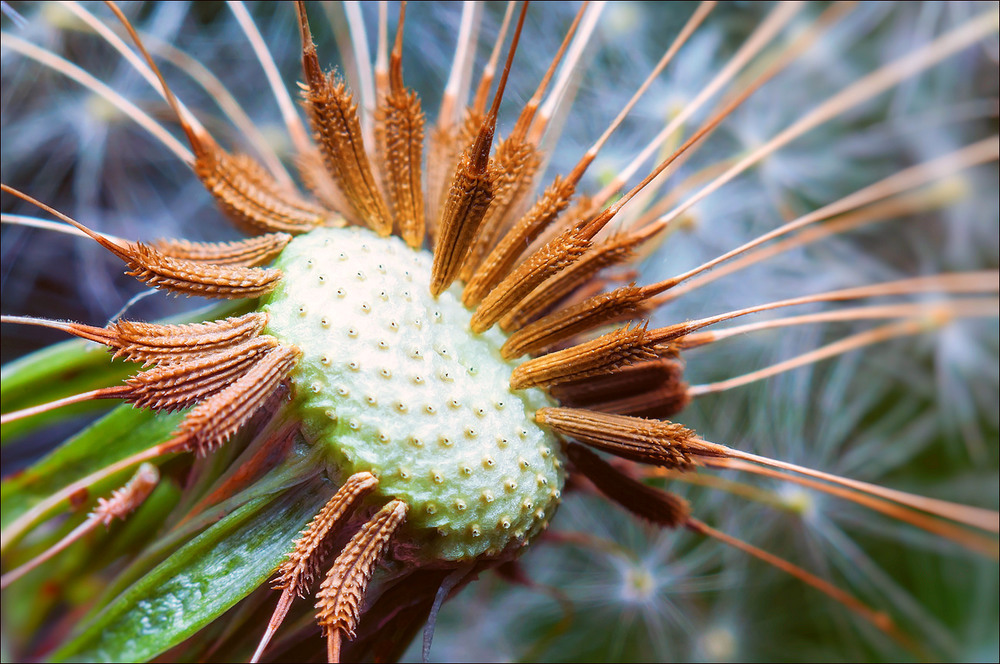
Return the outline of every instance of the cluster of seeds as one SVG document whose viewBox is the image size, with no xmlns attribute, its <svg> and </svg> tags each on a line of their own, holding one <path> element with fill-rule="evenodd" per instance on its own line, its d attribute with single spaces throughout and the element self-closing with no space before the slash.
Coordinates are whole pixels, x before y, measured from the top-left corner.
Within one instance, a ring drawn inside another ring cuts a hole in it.
<svg viewBox="0 0 1000 664">
<path fill-rule="evenodd" d="M 899 317 L 897 321 L 751 374 L 708 385 L 687 386 L 681 353 L 750 329 L 702 330 L 749 314 L 802 304 L 921 293 L 997 294 L 997 273 L 939 275 L 803 296 L 651 329 L 648 314 L 708 279 L 711 269 L 739 255 L 746 265 L 820 237 L 814 227 L 757 252 L 763 243 L 829 219 L 825 232 L 854 212 L 899 213 L 878 208 L 945 174 L 998 158 L 996 136 L 886 178 L 670 279 L 638 286 L 623 267 L 654 247 L 674 221 L 703 198 L 812 128 L 997 31 L 998 13 L 987 12 L 837 93 L 770 140 L 728 164 L 696 193 L 670 209 L 629 212 L 735 110 L 851 8 L 837 2 L 770 56 L 761 51 L 797 16 L 799 3 L 779 3 L 698 97 L 670 122 L 679 130 L 721 86 L 738 83 L 714 113 L 627 192 L 624 185 L 672 133 L 664 130 L 633 163 L 594 197 L 577 196 L 577 187 L 607 140 L 716 3 L 701 3 L 641 88 L 571 170 L 533 198 L 545 134 L 557 124 L 571 81 L 553 78 L 562 60 L 571 72 L 601 8 L 582 6 L 539 85 L 506 138 L 496 138 L 498 113 L 527 12 L 522 3 L 491 106 L 487 102 L 516 3 L 510 3 L 472 104 L 463 105 L 472 82 L 448 84 L 436 125 L 427 133 L 427 178 L 423 177 L 425 118 L 416 93 L 404 86 L 402 71 L 403 2 L 391 56 L 384 11 L 371 100 L 356 99 L 337 72 L 322 69 L 303 2 L 296 8 L 302 47 L 302 101 L 313 142 L 284 91 L 279 92 L 307 196 L 298 192 L 276 154 L 269 169 L 247 154 L 231 153 L 177 100 L 125 14 L 108 3 L 145 58 L 143 65 L 120 39 L 106 37 L 163 94 L 191 145 L 174 147 L 232 222 L 256 238 L 222 244 L 164 240 L 146 244 L 103 235 L 3 183 L 0 189 L 47 210 L 118 257 L 140 282 L 178 294 L 248 300 L 242 316 L 182 326 L 116 321 L 104 327 L 4 316 L 4 321 L 51 327 L 97 342 L 145 367 L 122 383 L 4 414 L 0 424 L 91 399 L 117 399 L 162 412 L 187 410 L 170 438 L 65 485 L 5 525 L 0 551 L 18 540 L 50 510 L 72 501 L 121 470 L 184 452 L 209 454 L 254 420 L 261 431 L 247 449 L 265 452 L 243 464 L 205 504 L 242 482 L 253 486 L 302 436 L 315 452 L 284 488 L 336 485 L 278 566 L 274 588 L 282 592 L 252 661 L 261 658 L 296 598 L 313 593 L 329 661 L 339 661 L 345 639 L 351 656 L 389 660 L 412 634 L 448 595 L 486 568 L 509 562 L 550 523 L 570 472 L 576 488 L 597 491 L 646 521 L 715 538 L 796 576 L 901 643 L 905 641 L 889 617 L 804 569 L 698 521 L 684 498 L 645 483 L 633 474 L 678 475 L 699 467 L 778 476 L 864 505 L 996 557 L 998 518 L 992 511 L 922 498 L 711 443 L 671 418 L 694 399 L 881 340 L 927 330 L 928 309 L 918 306 L 831 312 L 840 319 Z M 3 577 L 4 586 L 97 526 L 134 510 L 154 490 L 160 471 L 144 464 L 135 478 L 49 551 Z M 935 325 L 954 317 L 996 315 L 996 299 L 941 302 Z M 148 626 L 155 611 L 182 614 L 189 598 L 174 594 L 158 604 L 140 599 L 127 611 Z M 467 11 L 453 73 L 471 69 L 475 43 Z M 367 588 L 382 557 L 389 555 L 399 573 L 366 599 Z M 804 316 L 765 323 L 777 327 L 820 320 Z M 732 78 L 760 54 L 767 65 Z M 8 43 L 33 58 L 39 52 L 15 38 Z M 373 122 L 357 111 L 371 102 Z M 72 2 L 76 14 L 98 20 Z"/>
</svg>

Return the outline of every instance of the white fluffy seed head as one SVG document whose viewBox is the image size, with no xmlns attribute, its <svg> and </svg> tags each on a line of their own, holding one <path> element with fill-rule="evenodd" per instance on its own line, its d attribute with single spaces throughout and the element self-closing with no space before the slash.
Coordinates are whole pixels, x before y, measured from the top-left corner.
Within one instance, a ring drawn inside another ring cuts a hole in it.
<svg viewBox="0 0 1000 664">
<path fill-rule="evenodd" d="M 559 440 L 533 422 L 534 410 L 553 403 L 541 390 L 510 391 L 509 378 L 517 363 L 501 359 L 499 349 L 507 337 L 497 329 L 478 335 L 469 330 L 470 313 L 461 303 L 458 285 L 433 299 L 428 290 L 432 257 L 425 252 L 412 250 L 396 237 L 381 238 L 365 229 L 320 229 L 293 240 L 276 261 L 285 278 L 262 307 L 271 316 L 267 333 L 301 349 L 303 355 L 291 378 L 304 434 L 311 443 L 324 446 L 331 471 L 341 476 L 368 470 L 380 480 L 375 500 L 402 499 L 410 508 L 403 536 L 427 562 L 466 560 L 497 554 L 525 544 L 546 526 L 558 503 L 565 473 Z"/>
</svg>

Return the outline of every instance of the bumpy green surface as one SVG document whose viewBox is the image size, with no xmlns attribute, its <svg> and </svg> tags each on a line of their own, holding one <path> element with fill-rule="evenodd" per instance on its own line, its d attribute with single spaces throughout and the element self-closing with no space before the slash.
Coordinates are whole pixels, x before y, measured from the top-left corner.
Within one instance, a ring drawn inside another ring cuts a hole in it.
<svg viewBox="0 0 1000 664">
<path fill-rule="evenodd" d="M 564 478 L 559 440 L 533 423 L 534 410 L 551 403 L 540 390 L 510 391 L 509 376 L 516 364 L 502 359 L 499 352 L 506 335 L 495 329 L 478 336 L 469 331 L 470 313 L 461 303 L 457 286 L 433 300 L 428 291 L 431 255 L 410 248 L 397 238 L 380 238 L 365 229 L 320 229 L 292 241 L 276 263 L 286 276 L 262 308 L 271 315 L 267 332 L 300 348 L 303 354 L 292 378 L 307 439 L 328 448 L 330 464 L 343 476 L 367 469 L 379 479 L 379 499 L 399 498 L 411 506 L 403 535 L 413 542 L 417 554 L 429 560 L 466 560 L 526 543 L 546 525 L 557 505 Z"/>
</svg>

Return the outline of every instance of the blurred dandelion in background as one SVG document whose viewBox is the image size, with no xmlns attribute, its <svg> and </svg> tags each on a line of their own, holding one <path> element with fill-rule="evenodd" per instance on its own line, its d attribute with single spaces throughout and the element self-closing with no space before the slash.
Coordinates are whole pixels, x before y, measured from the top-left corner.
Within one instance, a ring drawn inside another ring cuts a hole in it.
<svg viewBox="0 0 1000 664">
<path fill-rule="evenodd" d="M 802 566 L 890 616 L 913 643 L 907 648 L 795 579 L 735 549 L 686 530 L 660 530 L 590 492 L 585 482 L 571 487 L 549 531 L 512 567 L 485 573 L 440 609 L 430 655 L 433 661 L 672 661 L 901 659 L 996 660 L 1000 649 L 997 563 L 993 559 L 854 503 L 780 479 L 725 470 L 686 478 L 649 468 L 644 480 L 684 496 L 700 521 Z M 788 360 L 889 321 L 851 320 L 765 329 L 687 352 L 685 380 L 705 390 L 675 419 L 707 439 L 741 450 L 904 491 L 995 510 L 999 501 L 998 327 L 996 315 L 962 318 L 728 390 L 719 383 Z M 2 181 L 114 237 L 222 241 L 240 238 L 188 167 L 107 99 L 26 57 L 9 43 L 12 38 L 61 54 L 179 135 L 172 111 L 135 69 L 63 4 L 4 3 L 2 67 Z M 997 144 L 1000 48 L 995 28 L 975 44 L 803 134 L 678 216 L 665 240 L 644 258 L 634 279 L 641 285 L 668 279 L 897 172 L 986 139 Z M 793 297 L 946 272 L 995 270 L 1000 262 L 996 157 L 972 168 L 954 169 L 881 213 L 705 284 L 651 313 L 650 328 Z M 661 183 L 622 210 L 622 224 L 639 223 L 653 208 L 664 214 L 845 87 L 996 7 L 996 3 L 861 3 L 812 36 L 807 49 L 737 108 Z M 214 3 L 124 4 L 175 92 L 223 145 L 267 144 L 291 167 L 295 149 L 248 40 L 228 7 Z M 129 319 L 155 320 L 188 312 L 206 303 L 149 290 L 122 274 L 121 262 L 94 242 L 6 222 L 1 236 L 3 313 L 103 324 L 127 311 Z M 593 3 L 587 11 L 598 18 L 569 84 L 576 101 L 541 144 L 549 147 L 542 184 L 570 170 L 640 86 L 698 6 L 692 3 Z M 776 7 L 766 3 L 718 5 L 641 99 L 588 171 L 579 189 L 591 195 L 605 188 L 708 86 Z M 110 556 L 134 556 L 137 546 L 109 542 L 155 534 L 123 524 L 82 544 L 27 588 L 11 587 L 4 601 L 3 659 L 50 652 L 114 575 Z M 459 6 L 412 3 L 407 11 L 403 58 L 407 84 L 417 91 L 433 123 L 451 67 L 462 14 Z M 580 7 L 574 3 L 532 3 L 499 115 L 498 136 L 508 134 Z M 684 134 L 668 141 L 626 180 L 629 188 L 751 82 L 829 7 L 806 4 L 730 84 L 680 124 Z M 347 19 L 361 16 L 372 49 L 378 41 L 376 3 L 328 3 L 310 10 L 322 65 L 350 68 Z M 294 9 L 281 2 L 247 5 L 290 91 L 302 77 L 301 47 Z M 92 406 L 71 410 L 48 428 L 24 437 L 4 429 L 3 476 L 25 468 L 99 414 Z M 265 624 L 275 598 L 261 587 L 192 640 L 205 639 L 192 652 L 208 660 L 250 656 L 242 650 L 216 650 L 240 625 Z M 4 324 L 3 364 L 65 338 L 53 330 Z M 489 57 L 506 3 L 483 5 L 475 75 Z M 217 76 L 258 134 L 228 122 L 209 92 Z M 320 639 L 310 632 L 308 650 L 283 643 L 285 656 L 320 653 Z M 37 214 L 5 194 L 4 214 Z M 87 7 L 115 32 L 120 26 L 102 6 Z M 389 34 L 393 36 L 399 4 L 388 3 Z M 418 637 L 403 658 L 419 659 L 423 645 Z M 795 309 L 795 316 L 829 310 L 821 304 Z M 902 302 L 941 302 L 917 292 Z M 50 532 L 27 544 L 38 549 Z"/>
</svg>

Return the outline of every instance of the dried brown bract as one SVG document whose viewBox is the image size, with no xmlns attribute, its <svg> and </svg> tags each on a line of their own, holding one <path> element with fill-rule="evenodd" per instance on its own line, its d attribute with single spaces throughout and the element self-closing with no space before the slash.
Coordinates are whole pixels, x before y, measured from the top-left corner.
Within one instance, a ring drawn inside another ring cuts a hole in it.
<svg viewBox="0 0 1000 664">
<path fill-rule="evenodd" d="M 356 104 L 344 81 L 338 81 L 333 73 L 326 74 L 322 72 L 310 32 L 304 6 L 299 2 L 298 9 L 303 45 L 303 64 L 306 86 L 301 92 L 317 144 L 328 172 L 349 201 L 355 216 L 383 236 L 392 233 L 392 219 L 375 179 L 364 144 Z"/>
<path fill-rule="evenodd" d="M 249 267 L 254 267 L 268 264 L 278 256 L 291 239 L 291 235 L 284 233 L 271 233 L 243 240 L 227 242 L 206 243 L 175 239 L 163 239 L 152 242 L 151 246 L 165 256 L 191 261 L 208 263 L 218 265 L 231 265 Z"/>
<path fill-rule="evenodd" d="M 405 11 L 405 1 L 401 6 L 396 42 L 390 58 L 389 81 L 389 92 L 381 99 L 376 111 L 376 124 L 375 131 L 378 159 L 383 175 L 383 181 L 397 226 L 403 239 L 412 247 L 419 247 L 423 245 L 425 227 L 422 170 L 424 127 L 425 119 L 418 96 L 413 90 L 404 87 L 402 72 L 402 40 Z"/>
<path fill-rule="evenodd" d="M 299 354 L 296 349 L 279 346 L 263 355 L 250 370 L 233 383 L 200 404 L 185 417 L 178 430 L 172 448 L 193 451 L 199 454 L 206 454 L 221 445 L 251 417 L 270 397 L 277 387 L 287 376 L 294 366 Z"/>
<path fill-rule="evenodd" d="M 591 341 L 584 342 L 563 350 L 557 351 L 529 360 L 516 368 L 511 377 L 511 389 L 541 386 L 550 386 L 609 373 L 633 363 L 654 359 L 658 354 L 646 347 L 647 333 L 645 325 L 621 328 Z"/>
<path fill-rule="evenodd" d="M 353 639 L 360 614 L 361 602 L 375 566 L 395 532 L 406 518 L 408 508 L 405 503 L 395 500 L 387 504 L 361 528 L 338 557 L 329 571 L 317 595 L 318 622 L 328 640 L 328 659 L 333 662 L 339 661 L 340 638 Z"/>
</svg>

